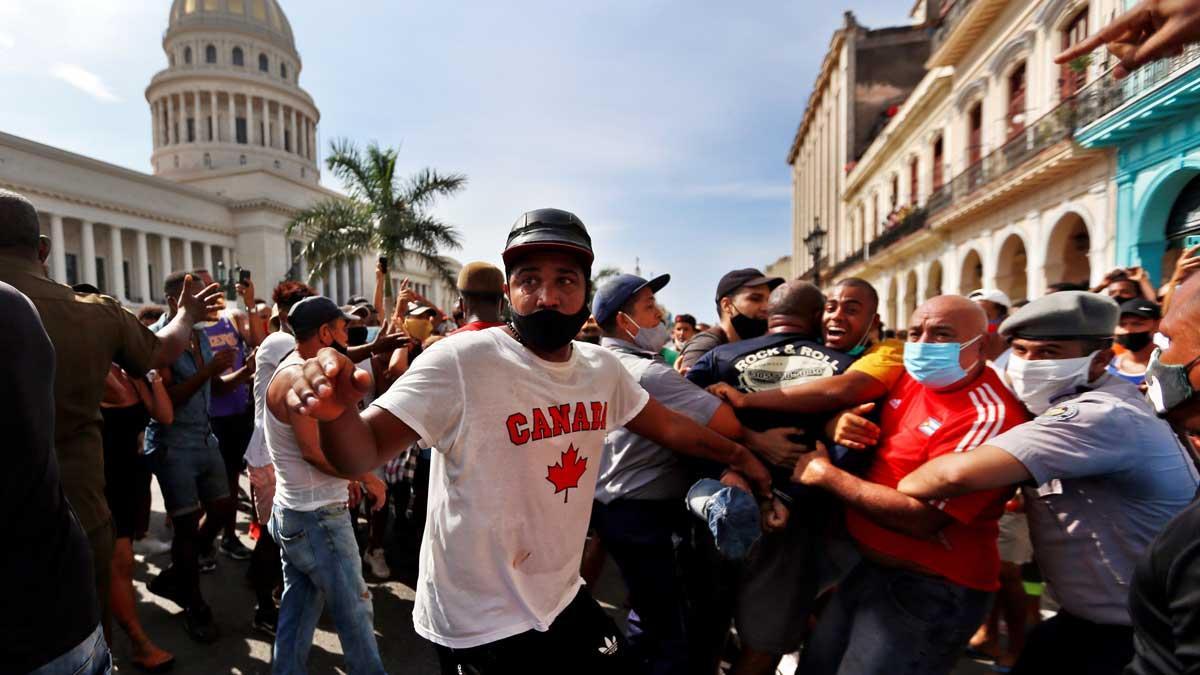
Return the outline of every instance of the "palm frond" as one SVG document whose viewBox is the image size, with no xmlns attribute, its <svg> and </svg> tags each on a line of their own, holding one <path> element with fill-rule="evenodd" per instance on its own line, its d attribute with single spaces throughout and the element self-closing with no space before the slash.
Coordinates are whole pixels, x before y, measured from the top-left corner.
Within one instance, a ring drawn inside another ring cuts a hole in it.
<svg viewBox="0 0 1200 675">
<path fill-rule="evenodd" d="M 375 229 L 370 210 L 361 203 L 347 199 L 330 199 L 316 204 L 294 217 L 287 227 L 288 236 L 306 240 L 301 252 L 309 267 L 309 279 L 323 277 L 333 264 L 350 255 L 366 253 L 374 249 Z"/>
<path fill-rule="evenodd" d="M 452 195 L 465 187 L 467 183 L 467 176 L 455 173 L 442 175 L 431 169 L 427 168 L 410 177 L 402 198 L 410 207 L 419 209 L 428 208 L 436 197 Z"/>
<path fill-rule="evenodd" d="M 355 144 L 347 139 L 339 138 L 330 142 L 331 152 L 326 158 L 326 165 L 334 175 L 343 185 L 351 198 L 367 201 L 373 201 L 378 191 L 378 179 Z"/>
</svg>

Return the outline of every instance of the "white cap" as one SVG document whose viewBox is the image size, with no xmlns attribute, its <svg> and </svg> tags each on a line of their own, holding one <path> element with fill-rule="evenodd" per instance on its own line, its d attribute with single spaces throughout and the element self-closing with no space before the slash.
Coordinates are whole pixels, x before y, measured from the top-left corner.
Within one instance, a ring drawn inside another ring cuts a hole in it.
<svg viewBox="0 0 1200 675">
<path fill-rule="evenodd" d="M 409 314 L 413 316 L 422 316 L 428 313 L 433 313 L 433 308 L 423 305 L 416 305 L 416 303 L 410 303 L 409 308 Z"/>
<path fill-rule="evenodd" d="M 968 294 L 968 299 L 975 301 L 988 301 L 1002 306 L 1008 309 L 1013 305 L 1008 295 L 997 289 L 984 288 L 975 290 Z"/>
</svg>

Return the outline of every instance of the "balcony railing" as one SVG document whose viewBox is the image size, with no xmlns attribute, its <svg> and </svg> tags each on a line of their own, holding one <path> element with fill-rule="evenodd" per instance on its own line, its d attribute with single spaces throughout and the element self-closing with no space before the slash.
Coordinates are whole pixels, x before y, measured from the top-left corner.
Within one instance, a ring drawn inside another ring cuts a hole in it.
<svg viewBox="0 0 1200 675">
<path fill-rule="evenodd" d="M 1104 74 L 1077 92 L 1079 115 L 1077 129 L 1081 129 L 1106 116 L 1126 104 L 1157 88 L 1165 82 L 1183 71 L 1193 69 L 1200 60 L 1200 45 L 1192 44 L 1185 48 L 1181 54 L 1141 67 L 1122 80 L 1112 78 L 1110 66 L 1114 65 L 1105 50 L 1101 49 L 1094 53 L 1091 58 L 1100 58 Z"/>
<path fill-rule="evenodd" d="M 909 211 L 905 218 L 895 225 L 884 230 L 880 235 L 863 247 L 839 261 L 832 267 L 830 274 L 835 276 L 845 269 L 881 252 L 906 237 L 926 227 L 927 221 L 926 217 L 927 213 L 926 209 L 917 207 Z"/>
</svg>

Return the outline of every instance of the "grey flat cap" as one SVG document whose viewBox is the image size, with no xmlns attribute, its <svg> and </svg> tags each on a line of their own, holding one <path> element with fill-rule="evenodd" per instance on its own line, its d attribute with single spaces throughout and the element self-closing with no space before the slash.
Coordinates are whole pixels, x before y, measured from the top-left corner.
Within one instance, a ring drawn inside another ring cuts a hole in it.
<svg viewBox="0 0 1200 675">
<path fill-rule="evenodd" d="M 1008 317 L 999 327 L 999 332 L 1006 337 L 1016 337 L 1038 340 L 1067 340 L 1112 337 L 1119 318 L 1119 306 L 1113 299 L 1100 294 L 1083 291 L 1065 291 L 1050 294 L 1029 303 Z"/>
</svg>

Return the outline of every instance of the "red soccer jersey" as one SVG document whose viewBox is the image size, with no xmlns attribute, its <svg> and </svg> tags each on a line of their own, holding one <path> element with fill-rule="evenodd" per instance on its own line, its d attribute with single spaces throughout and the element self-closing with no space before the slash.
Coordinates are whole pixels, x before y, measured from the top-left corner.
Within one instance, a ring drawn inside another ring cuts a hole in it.
<svg viewBox="0 0 1200 675">
<path fill-rule="evenodd" d="M 865 479 L 894 489 L 900 480 L 930 459 L 948 453 L 969 451 L 996 435 L 1028 420 L 1024 407 L 1001 382 L 991 368 L 984 368 L 981 375 L 969 386 L 939 394 L 919 384 L 905 373 L 892 389 L 881 413 L 881 444 Z M 851 508 L 845 513 L 849 531 L 862 546 L 892 558 L 909 561 L 963 586 L 988 591 L 998 590 L 999 557 L 997 548 L 998 522 L 1011 487 L 972 493 L 932 503 L 954 519 L 935 540 L 920 540 L 884 528 Z"/>
</svg>

